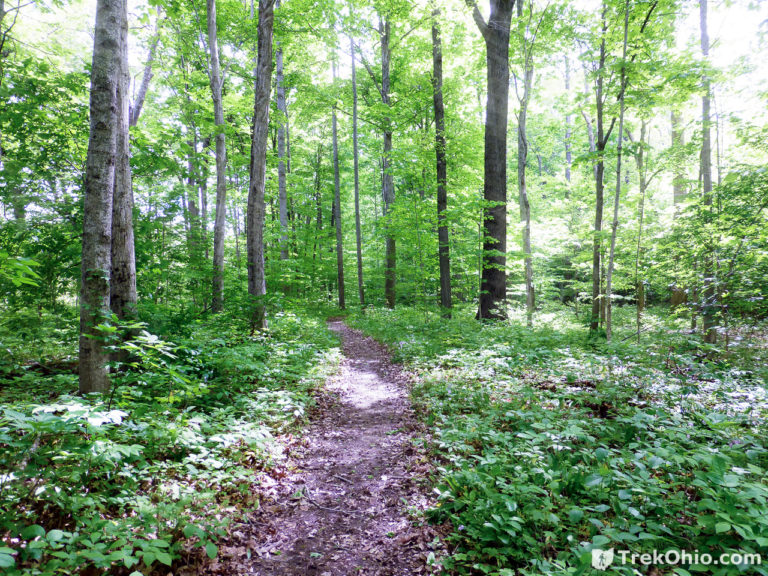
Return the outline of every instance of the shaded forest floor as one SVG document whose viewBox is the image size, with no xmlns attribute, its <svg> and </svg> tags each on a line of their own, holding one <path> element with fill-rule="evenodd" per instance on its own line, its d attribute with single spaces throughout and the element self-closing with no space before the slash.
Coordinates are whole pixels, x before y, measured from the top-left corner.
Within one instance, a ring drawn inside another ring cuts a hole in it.
<svg viewBox="0 0 768 576">
<path fill-rule="evenodd" d="M 339 321 L 331 321 L 330 328 L 341 335 L 343 357 L 340 370 L 319 393 L 318 404 L 310 415 L 311 423 L 300 445 L 295 449 L 271 497 L 263 501 L 258 512 L 243 523 L 234 527 L 229 538 L 220 546 L 220 557 L 207 568 L 209 574 L 302 575 L 339 576 L 349 575 L 406 576 L 427 572 L 426 559 L 436 535 L 435 529 L 423 523 L 423 512 L 429 506 L 427 477 L 430 467 L 424 450 L 423 429 L 416 420 L 410 406 L 405 375 L 389 361 L 389 354 L 383 346 Z"/>
<path fill-rule="evenodd" d="M 334 309 L 298 307 L 273 311 L 268 331 L 252 334 L 242 318 L 222 315 L 196 320 L 182 315 L 152 316 L 152 326 L 131 342 L 131 363 L 114 370 L 112 394 L 77 397 L 75 313 L 23 323 L 14 315 L 0 322 L 0 477 L 0 568 L 3 574 L 226 575 L 406 575 L 440 571 L 446 574 L 505 576 L 588 574 L 593 548 L 642 552 L 672 549 L 768 554 L 768 330 L 763 322 L 732 327 L 729 347 L 705 345 L 687 330 L 687 319 L 671 317 L 664 308 L 645 315 L 647 329 L 638 345 L 630 335 L 635 311 L 618 306 L 616 341 L 589 340 L 578 317 L 562 307 L 538 313 L 533 331 L 518 318 L 487 324 L 476 322 L 470 309 L 456 310 L 452 321 L 417 308 L 356 310 L 341 321 L 325 321 Z M 685 576 L 708 566 L 660 567 L 661 573 Z M 740 564 L 737 571 L 768 575 L 768 568 Z M 714 576 L 731 576 L 733 565 L 709 570 Z"/>
</svg>

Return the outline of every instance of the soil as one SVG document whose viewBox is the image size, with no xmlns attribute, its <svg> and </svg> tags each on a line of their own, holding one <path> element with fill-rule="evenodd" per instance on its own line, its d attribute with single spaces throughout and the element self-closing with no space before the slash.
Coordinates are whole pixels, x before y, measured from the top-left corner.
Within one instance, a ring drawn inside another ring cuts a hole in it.
<svg viewBox="0 0 768 576">
<path fill-rule="evenodd" d="M 275 479 L 271 497 L 262 495 L 261 507 L 247 522 L 233 527 L 229 539 L 221 546 L 218 559 L 205 567 L 204 573 L 230 576 L 236 574 L 296 576 L 300 575 L 333 576 L 357 575 L 376 576 L 409 576 L 430 573 L 427 558 L 437 547 L 437 529 L 425 524 L 422 512 L 430 503 L 428 476 L 431 469 L 423 447 L 424 431 L 414 416 L 408 398 L 406 374 L 391 363 L 386 348 L 340 321 L 330 321 L 329 326 L 341 336 L 343 357 L 339 373 L 328 381 L 311 416 L 311 423 L 303 439 L 293 451 L 282 478 Z"/>
</svg>

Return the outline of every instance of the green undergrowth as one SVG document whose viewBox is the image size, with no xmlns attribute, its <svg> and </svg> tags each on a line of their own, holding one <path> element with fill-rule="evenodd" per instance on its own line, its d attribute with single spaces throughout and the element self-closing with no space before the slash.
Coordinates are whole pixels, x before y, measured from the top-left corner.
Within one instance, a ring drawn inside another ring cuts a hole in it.
<svg viewBox="0 0 768 576">
<path fill-rule="evenodd" d="M 586 339 L 583 329 L 560 316 L 539 318 L 535 331 L 513 322 L 482 325 L 473 319 L 470 311 L 459 312 L 455 320 L 443 321 L 417 310 L 368 310 L 349 319 L 350 323 L 389 345 L 394 357 L 416 374 L 411 396 L 416 408 L 433 430 L 433 444 L 439 468 L 434 482 L 439 504 L 429 512 L 435 522 L 450 522 L 450 555 L 438 560 L 450 573 L 495 575 L 590 574 L 592 549 L 615 550 L 611 574 L 768 574 L 768 566 L 714 565 L 692 562 L 670 565 L 620 564 L 619 550 L 644 553 L 678 550 L 711 554 L 717 560 L 722 552 L 759 553 L 768 562 L 768 450 L 764 407 L 758 400 L 766 389 L 758 366 L 735 370 L 724 354 L 698 348 L 686 337 L 673 337 L 661 320 L 640 346 L 627 343 L 606 344 Z M 733 410 L 740 393 L 753 400 L 747 408 Z"/>
<path fill-rule="evenodd" d="M 51 358 L 29 364 L 30 351 L 7 348 L 0 365 L 0 574 L 74 574 L 78 573 L 151 574 L 198 547 L 213 559 L 217 553 L 217 541 L 233 518 L 258 506 L 258 475 L 279 463 L 283 455 L 277 436 L 297 430 L 312 402 L 313 391 L 338 364 L 338 341 L 316 314 L 282 312 L 271 318 L 269 331 L 251 336 L 245 322 L 226 315 L 190 322 L 183 337 L 155 336 L 144 327 L 130 345 L 122 370 L 113 374 L 111 394 L 77 397 L 77 376 L 67 360 Z M 39 348 L 43 351 L 64 350 L 57 333 L 36 331 L 35 338 L 55 341 Z M 22 338 L 8 333 L 4 342 Z"/>
</svg>

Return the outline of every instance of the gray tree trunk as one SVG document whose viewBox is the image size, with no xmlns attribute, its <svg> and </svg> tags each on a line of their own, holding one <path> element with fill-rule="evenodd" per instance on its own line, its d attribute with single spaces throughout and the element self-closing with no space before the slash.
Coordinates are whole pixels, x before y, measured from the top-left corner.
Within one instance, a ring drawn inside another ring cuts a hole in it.
<svg viewBox="0 0 768 576">
<path fill-rule="evenodd" d="M 484 163 L 483 256 L 478 318 L 504 318 L 503 306 L 506 300 L 507 173 L 507 136 L 509 77 L 509 46 L 511 17 L 515 0 L 490 0 L 490 15 L 486 24 L 477 6 L 473 2 L 473 17 L 486 43 L 487 77 L 487 94 Z"/>
<path fill-rule="evenodd" d="M 341 212 L 340 185 L 340 175 L 337 132 L 337 125 L 336 104 L 335 98 L 332 110 L 332 128 L 333 150 L 334 178 L 334 191 L 333 218 L 335 226 L 336 242 L 337 271 L 338 301 L 340 309 L 345 309 L 345 291 L 344 276 L 343 253 L 343 242 Z M 332 70 L 333 79 L 335 85 L 336 75 L 336 63 L 334 59 Z M 318 220 L 321 216 L 318 203 Z"/>
<path fill-rule="evenodd" d="M 125 0 L 97 0 L 91 75 L 90 108 L 90 128 L 84 188 L 82 258 L 81 267 L 79 364 L 79 389 L 81 393 L 105 391 L 109 388 L 104 342 L 96 326 L 110 315 L 110 288 L 112 221 L 112 208 L 117 158 L 117 143 L 121 110 L 120 91 L 121 28 L 125 9 Z"/>
<path fill-rule="evenodd" d="M 527 113 L 532 87 L 534 73 L 532 59 L 532 48 L 525 36 L 525 28 L 521 25 L 519 30 L 524 52 L 523 94 L 519 101 L 520 106 L 517 131 L 518 141 L 518 188 L 520 215 L 520 221 L 523 225 L 522 237 L 524 256 L 524 267 L 526 298 L 526 319 L 528 328 L 533 327 L 533 315 L 535 307 L 535 298 L 533 280 L 531 238 L 531 229 L 530 206 L 527 192 L 526 171 L 528 152 L 527 127 Z M 522 1 L 518 0 L 517 7 L 517 16 L 522 25 L 523 8 Z"/>
<path fill-rule="evenodd" d="M 440 299 L 442 316 L 450 319 L 452 306 L 449 235 L 449 230 L 446 217 L 447 203 L 447 165 L 443 92 L 442 49 L 439 22 L 440 10 L 436 9 L 433 13 L 432 18 L 433 64 L 433 100 L 435 124 L 437 191 L 438 241 L 438 249 L 440 284 Z"/>
<path fill-rule="evenodd" d="M 701 164 L 702 192 L 703 204 L 707 207 L 712 206 L 711 124 L 711 80 L 706 70 L 702 80 L 703 93 L 702 100 L 702 131 Z M 717 306 L 712 247 L 710 245 L 704 260 L 704 283 L 702 297 L 702 313 L 704 337 L 705 342 L 715 343 L 717 339 L 716 322 L 716 312 Z M 700 0 L 700 16 L 701 50 L 705 65 L 709 65 L 709 42 L 707 16 L 708 6 L 708 0 Z"/>
<path fill-rule="evenodd" d="M 383 136 L 382 177 L 382 195 L 384 216 L 388 215 L 395 198 L 395 193 L 393 177 L 391 169 L 392 133 L 389 117 L 384 119 L 385 128 Z M 396 242 L 390 220 L 385 225 L 386 244 L 385 251 L 385 299 L 389 308 L 394 308 L 396 299 Z M 385 17 L 380 23 L 379 28 L 381 47 L 381 68 L 382 72 L 381 93 L 382 102 L 386 107 L 390 107 L 390 64 L 391 56 L 389 44 L 390 40 L 390 21 Z"/>
<path fill-rule="evenodd" d="M 354 193 L 355 215 L 357 268 L 359 301 L 361 306 L 365 307 L 362 251 L 362 241 L 360 211 L 359 194 L 359 156 L 357 110 L 358 106 L 354 44 L 350 35 L 351 76 L 352 80 L 353 110 L 353 154 L 354 176 Z"/>
<path fill-rule="evenodd" d="M 122 20 L 120 24 L 120 41 L 118 97 L 119 106 L 118 115 L 118 129 L 116 139 L 116 159 L 112 214 L 112 223 L 110 301 L 112 312 L 121 320 L 134 317 L 137 300 L 134 233 L 132 220 L 134 202 L 130 161 L 130 101 L 129 97 L 130 81 L 130 71 L 128 65 L 128 35 L 127 2 L 123 0 Z"/>
<path fill-rule="evenodd" d="M 130 126 L 135 126 L 140 116 L 153 74 L 152 69 L 157 47 L 159 43 L 159 29 L 160 10 L 158 7 L 158 15 L 155 21 L 155 29 L 153 38 L 150 45 L 142 76 L 142 82 L 140 86 L 134 102 L 131 107 L 130 112 Z"/>
<path fill-rule="evenodd" d="M 681 210 L 681 206 L 685 201 L 687 196 L 685 171 L 679 163 L 673 175 L 673 193 L 674 217 L 677 218 Z M 672 148 L 675 150 L 681 150 L 685 144 L 685 136 L 684 127 L 682 123 L 682 116 L 680 112 L 676 110 L 672 110 L 670 115 Z M 674 309 L 685 302 L 687 297 L 685 289 L 678 285 L 676 278 L 675 284 L 672 288 L 671 303 L 671 307 Z"/>
<path fill-rule="evenodd" d="M 606 44 L 607 24 L 606 15 L 607 7 L 603 3 L 602 14 L 602 35 L 596 82 L 596 98 L 597 130 L 595 146 L 598 156 L 595 165 L 595 188 L 596 192 L 595 213 L 593 232 L 592 285 L 592 303 L 589 334 L 596 334 L 599 328 L 603 307 L 603 297 L 601 293 L 601 256 L 602 244 L 601 239 L 604 202 L 604 153 L 612 126 L 606 132 L 604 122 L 604 80 L 606 56 Z"/>
<path fill-rule="evenodd" d="M 277 134 L 278 146 L 278 185 L 279 217 L 281 230 L 280 241 L 280 260 L 288 259 L 288 224 L 287 201 L 286 166 L 286 143 L 287 109 L 286 97 L 284 83 L 283 51 L 278 42 L 275 53 L 276 99 L 277 109 L 279 113 Z M 279 8 L 279 0 L 277 0 L 275 8 Z"/>
<path fill-rule="evenodd" d="M 252 324 L 255 329 L 264 329 L 267 325 L 265 301 L 266 289 L 263 235 L 265 215 L 265 189 L 267 144 L 269 125 L 269 110 L 271 86 L 272 43 L 275 0 L 259 0 L 258 47 L 254 89 L 255 93 L 250 164 L 250 180 L 248 200 L 247 230 L 248 280 L 249 295 L 253 298 Z"/>
<path fill-rule="evenodd" d="M 627 82 L 626 77 L 626 64 L 630 5 L 629 0 L 626 0 L 625 5 L 623 46 L 620 79 L 619 105 L 620 105 L 618 134 L 617 151 L 616 183 L 614 199 L 613 219 L 611 229 L 611 236 L 609 256 L 606 278 L 605 302 L 606 310 L 606 340 L 610 342 L 612 334 L 612 284 L 620 202 L 621 184 L 622 146 L 624 135 L 625 91 Z"/>
<path fill-rule="evenodd" d="M 226 231 L 226 197 L 227 193 L 226 172 L 226 152 L 225 123 L 222 96 L 222 78 L 220 64 L 217 31 L 216 0 L 207 0 L 207 14 L 208 42 L 210 53 L 210 82 L 214 108 L 215 138 L 216 172 L 216 210 L 214 227 L 212 312 L 220 312 L 223 307 L 224 254 Z"/>
<path fill-rule="evenodd" d="M 637 342 L 640 343 L 640 337 L 642 329 L 642 316 L 645 305 L 644 280 L 641 275 L 642 245 L 644 218 L 645 202 L 648 184 L 645 156 L 646 137 L 648 132 L 648 122 L 642 119 L 639 145 L 635 154 L 635 159 L 638 171 L 640 194 L 640 199 L 638 209 L 638 227 L 636 251 L 635 268 L 636 303 L 636 330 Z"/>
<path fill-rule="evenodd" d="M 565 173 L 566 182 L 571 182 L 572 153 L 571 146 L 571 140 L 573 121 L 573 115 L 567 112 L 566 117 L 566 129 L 564 142 L 565 146 L 565 156 L 566 160 Z M 570 60 L 567 55 L 565 58 L 565 84 L 566 96 L 570 96 Z"/>
</svg>

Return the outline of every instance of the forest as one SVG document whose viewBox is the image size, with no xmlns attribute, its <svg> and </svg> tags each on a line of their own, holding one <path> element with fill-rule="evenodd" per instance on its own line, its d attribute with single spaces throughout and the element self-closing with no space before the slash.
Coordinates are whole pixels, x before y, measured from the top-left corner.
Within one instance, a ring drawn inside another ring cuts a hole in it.
<svg viewBox="0 0 768 576">
<path fill-rule="evenodd" d="M 611 574 L 661 576 L 768 574 L 768 2 L 754 0 L 0 0 L 0 573 L 6 575 L 121 575 L 511 576 Z"/>
</svg>

